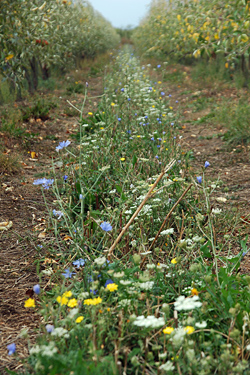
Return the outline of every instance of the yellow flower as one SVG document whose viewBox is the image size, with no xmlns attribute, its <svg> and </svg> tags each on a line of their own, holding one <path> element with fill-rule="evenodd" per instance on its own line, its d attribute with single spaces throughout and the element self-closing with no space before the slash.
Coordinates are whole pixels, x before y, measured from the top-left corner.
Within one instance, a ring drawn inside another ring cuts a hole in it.
<svg viewBox="0 0 250 375">
<path fill-rule="evenodd" d="M 60 297 L 62 296 L 58 296 L 56 299 L 57 302 L 62 305 L 66 305 L 68 302 L 68 298 L 67 298 L 64 296 Z"/>
<path fill-rule="evenodd" d="M 114 283 L 110 283 L 112 284 L 108 284 L 106 287 L 106 289 L 110 291 L 111 292 L 116 291 L 118 289 L 118 285 Z"/>
<path fill-rule="evenodd" d="M 142 136 L 138 135 L 136 136 L 139 138 Z"/>
<path fill-rule="evenodd" d="M 12 54 L 8 55 L 5 59 L 5 61 L 8 61 L 14 57 L 14 54 Z"/>
<path fill-rule="evenodd" d="M 182 20 L 181 19 L 181 15 L 178 14 L 177 17 L 178 21 Z"/>
<path fill-rule="evenodd" d="M 103 130 L 105 128 L 102 127 L 99 129 Z"/>
<path fill-rule="evenodd" d="M 92 299 L 88 299 L 84 300 L 84 305 L 96 305 L 102 302 L 102 299 L 99 297 Z"/>
<path fill-rule="evenodd" d="M 125 161 L 125 160 L 124 156 L 123 158 L 120 158 L 120 161 Z"/>
<path fill-rule="evenodd" d="M 185 330 L 187 334 L 192 334 L 195 330 L 195 328 L 191 326 L 187 326 L 183 329 Z"/>
<path fill-rule="evenodd" d="M 25 301 L 25 306 L 24 304 L 25 308 L 35 307 L 35 300 L 30 298 L 29 299 Z"/>
<path fill-rule="evenodd" d="M 96 305 L 101 303 L 102 301 L 103 300 L 99 297 L 95 298 L 93 300 L 93 305 Z"/>
<path fill-rule="evenodd" d="M 197 297 L 199 293 L 197 289 L 195 288 L 194 287 L 191 291 L 192 296 L 197 295 Z"/>
<path fill-rule="evenodd" d="M 228 62 L 225 63 L 225 68 L 227 69 L 229 66 Z"/>
<path fill-rule="evenodd" d="M 115 106 L 115 102 L 114 104 L 112 101 L 111 106 Z"/>
<path fill-rule="evenodd" d="M 177 262 L 176 258 L 173 258 L 171 261 L 172 264 L 177 264 Z"/>
<path fill-rule="evenodd" d="M 163 82 L 159 81 L 158 80 L 158 84 L 161 84 Z"/>
<path fill-rule="evenodd" d="M 155 108 L 155 105 L 152 105 L 152 108 Z"/>
<path fill-rule="evenodd" d="M 72 296 L 72 292 L 71 291 L 67 291 L 63 293 L 63 297 L 70 298 Z"/>
<path fill-rule="evenodd" d="M 111 309 L 109 308 L 107 308 L 107 310 L 109 313 Z"/>
<path fill-rule="evenodd" d="M 88 115 L 93 115 L 93 113 L 92 112 L 88 112 Z"/>
<path fill-rule="evenodd" d="M 170 106 L 169 108 L 172 110 L 174 108 Z"/>
<path fill-rule="evenodd" d="M 163 329 L 163 333 L 166 334 L 170 335 L 174 330 L 174 328 L 172 327 L 165 327 L 167 328 Z"/>
<path fill-rule="evenodd" d="M 71 298 L 73 299 L 70 299 L 67 305 L 69 305 L 67 306 L 73 308 L 77 306 L 77 300 L 75 298 Z"/>
<path fill-rule="evenodd" d="M 83 316 L 79 316 L 75 321 L 76 323 L 80 323 L 84 318 Z"/>
</svg>

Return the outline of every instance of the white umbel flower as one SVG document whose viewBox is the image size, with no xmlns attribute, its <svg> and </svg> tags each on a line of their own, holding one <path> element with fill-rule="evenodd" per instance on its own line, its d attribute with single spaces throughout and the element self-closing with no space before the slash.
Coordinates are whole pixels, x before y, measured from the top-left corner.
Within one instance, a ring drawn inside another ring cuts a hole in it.
<svg viewBox="0 0 250 375">
<path fill-rule="evenodd" d="M 203 304 L 199 301 L 199 297 L 198 296 L 194 296 L 189 298 L 187 298 L 184 296 L 179 296 L 174 304 L 175 310 L 180 311 L 186 311 L 194 309 L 197 307 L 201 307 L 202 305 Z"/>
</svg>

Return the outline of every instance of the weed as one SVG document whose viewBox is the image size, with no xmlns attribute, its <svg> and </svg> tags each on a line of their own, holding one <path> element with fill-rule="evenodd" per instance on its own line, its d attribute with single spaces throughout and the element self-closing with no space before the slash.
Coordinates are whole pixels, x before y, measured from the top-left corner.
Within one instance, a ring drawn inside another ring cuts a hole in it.
<svg viewBox="0 0 250 375">
<path fill-rule="evenodd" d="M 20 172 L 21 168 L 20 159 L 20 155 L 12 154 L 4 154 L 0 152 L 0 174 L 6 173 L 9 174 L 15 174 L 19 172 Z"/>
<path fill-rule="evenodd" d="M 43 121 L 48 120 L 49 116 L 50 109 L 54 108 L 58 105 L 56 103 L 42 99 L 38 99 L 33 105 L 27 106 L 22 108 L 22 115 L 23 121 L 27 121 L 31 118 L 37 119 L 41 119 Z"/>
<path fill-rule="evenodd" d="M 250 110 L 250 105 L 247 97 L 242 97 L 238 102 L 226 101 L 217 109 L 216 114 L 216 120 L 219 124 L 223 124 L 228 130 L 224 137 L 227 142 L 231 144 L 248 144 L 250 140 L 250 130 L 249 126 Z"/>
</svg>

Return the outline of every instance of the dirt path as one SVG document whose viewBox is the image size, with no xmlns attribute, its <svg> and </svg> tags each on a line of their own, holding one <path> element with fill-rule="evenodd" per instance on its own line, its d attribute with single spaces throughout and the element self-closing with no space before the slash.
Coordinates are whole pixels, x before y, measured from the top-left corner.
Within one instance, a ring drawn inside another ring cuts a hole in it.
<svg viewBox="0 0 250 375">
<path fill-rule="evenodd" d="M 28 355 L 28 342 L 24 331 L 28 330 L 30 344 L 37 334 L 40 323 L 40 317 L 30 309 L 25 309 L 24 303 L 28 298 L 33 286 L 39 282 L 37 274 L 37 267 L 38 263 L 42 266 L 53 260 L 46 258 L 46 243 L 49 239 L 38 238 L 46 225 L 47 210 L 41 192 L 40 186 L 34 186 L 33 181 L 51 170 L 52 157 L 57 158 L 57 153 L 54 148 L 62 141 L 69 139 L 74 143 L 70 135 L 78 131 L 78 114 L 72 117 L 67 115 L 69 111 L 69 105 L 66 100 L 70 100 L 76 107 L 81 108 L 84 94 L 78 94 L 67 96 L 64 89 L 55 93 L 49 94 L 49 98 L 58 103 L 58 107 L 50 111 L 47 121 L 32 118 L 22 125 L 28 134 L 35 133 L 34 137 L 28 139 L 28 148 L 25 137 L 19 138 L 11 137 L 5 133 L 1 133 L 4 146 L 4 153 L 8 154 L 17 153 L 22 159 L 20 171 L 14 175 L 0 169 L 0 222 L 12 221 L 13 225 L 9 230 L 0 232 L 0 374 L 4 374 L 4 368 L 15 370 L 22 368 L 22 363 L 17 364 L 15 357 L 7 355 L 7 345 L 13 342 L 17 344 L 17 352 L 20 360 Z M 89 96 L 94 97 L 102 94 L 103 86 L 102 77 L 88 78 L 89 84 Z M 86 103 L 85 112 L 94 111 L 97 104 L 97 98 Z M 53 199 L 48 190 L 47 195 L 49 205 Z M 36 152 L 35 158 L 31 158 L 31 152 Z M 42 282 L 46 284 L 46 275 Z M 82 73 L 87 75 L 87 71 Z"/>
</svg>

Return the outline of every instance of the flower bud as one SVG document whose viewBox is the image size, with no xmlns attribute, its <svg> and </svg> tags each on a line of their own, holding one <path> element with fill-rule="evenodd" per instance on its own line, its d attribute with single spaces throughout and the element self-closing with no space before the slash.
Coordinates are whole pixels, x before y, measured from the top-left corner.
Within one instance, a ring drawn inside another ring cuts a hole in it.
<svg viewBox="0 0 250 375">
<path fill-rule="evenodd" d="M 134 263 L 137 265 L 139 265 L 141 261 L 141 256 L 138 254 L 134 254 L 132 258 L 133 258 Z"/>
</svg>

